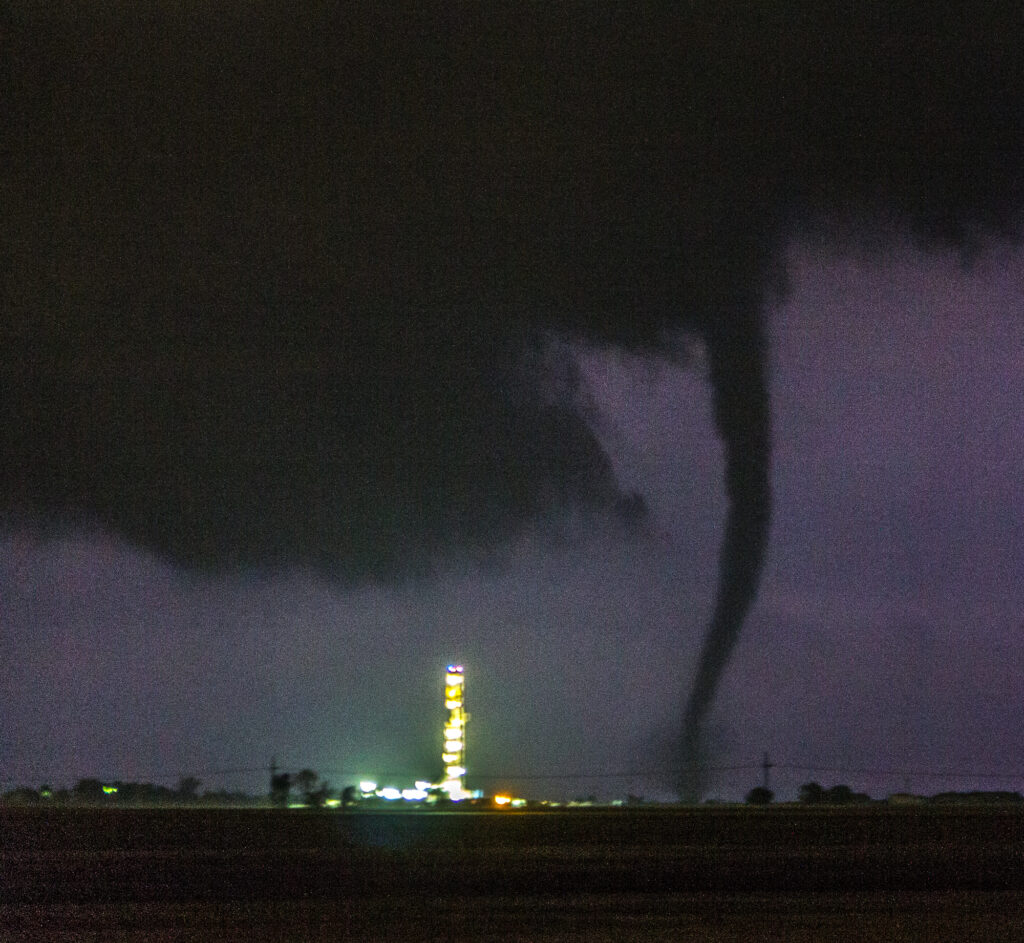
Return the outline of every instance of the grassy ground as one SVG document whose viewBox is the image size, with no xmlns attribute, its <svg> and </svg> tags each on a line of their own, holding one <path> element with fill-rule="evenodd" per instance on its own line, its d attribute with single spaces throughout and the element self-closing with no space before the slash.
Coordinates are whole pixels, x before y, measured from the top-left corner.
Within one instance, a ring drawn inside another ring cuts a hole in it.
<svg viewBox="0 0 1024 943">
<path fill-rule="evenodd" d="M 870 809 L 691 809 L 583 810 L 566 813 L 350 814 L 263 810 L 5 809 L 0 814 L 0 940 L 295 941 L 371 940 L 791 940 L 1024 940 L 1024 813 L 1011 809 Z"/>
</svg>

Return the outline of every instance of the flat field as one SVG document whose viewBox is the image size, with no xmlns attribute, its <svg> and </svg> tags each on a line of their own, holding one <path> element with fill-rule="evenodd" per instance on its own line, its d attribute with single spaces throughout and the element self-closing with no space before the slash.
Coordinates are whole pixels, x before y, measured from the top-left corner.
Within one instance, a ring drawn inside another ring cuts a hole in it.
<svg viewBox="0 0 1024 943">
<path fill-rule="evenodd" d="M 6 808 L 0 811 L 0 941 L 236 941 L 447 940 L 595 941 L 670 940 L 900 941 L 905 940 L 1024 941 L 1024 811 L 1011 807 L 903 807 L 648 808 L 557 812 L 353 813 L 257 809 Z"/>
</svg>

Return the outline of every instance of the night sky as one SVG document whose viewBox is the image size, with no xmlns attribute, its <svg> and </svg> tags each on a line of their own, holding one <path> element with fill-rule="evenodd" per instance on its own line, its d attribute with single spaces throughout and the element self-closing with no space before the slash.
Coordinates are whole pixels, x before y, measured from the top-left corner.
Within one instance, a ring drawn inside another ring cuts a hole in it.
<svg viewBox="0 0 1024 943">
<path fill-rule="evenodd" d="M 21 3 L 3 22 L 6 68 L 0 448 L 0 785 L 199 776 L 206 785 L 261 790 L 271 755 L 285 768 L 314 767 L 338 785 L 366 776 L 403 783 L 439 774 L 442 669 L 452 659 L 466 665 L 471 785 L 545 795 L 743 796 L 766 749 L 781 797 L 812 779 L 871 791 L 1024 788 L 1020 633 L 1024 335 L 1024 251 L 1015 243 L 1024 205 L 1024 75 L 1016 4 L 952 5 L 936 23 L 909 4 L 859 4 L 855 14 L 779 7 L 754 19 L 720 4 L 662 8 L 579 4 L 494 11 L 469 3 L 383 13 L 368 5 L 294 13 L 283 5 L 57 4 L 43 10 Z M 696 760 L 710 769 L 694 781 L 679 768 Z"/>
</svg>

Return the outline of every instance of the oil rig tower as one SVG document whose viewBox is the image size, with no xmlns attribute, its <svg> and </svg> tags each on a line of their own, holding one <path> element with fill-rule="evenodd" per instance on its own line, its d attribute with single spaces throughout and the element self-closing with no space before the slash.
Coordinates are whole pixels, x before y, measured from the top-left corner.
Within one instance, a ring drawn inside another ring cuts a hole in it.
<svg viewBox="0 0 1024 943">
<path fill-rule="evenodd" d="M 452 800 L 457 801 L 470 795 L 465 789 L 466 763 L 466 727 L 469 717 L 465 710 L 465 682 L 463 666 L 451 664 L 447 667 L 445 677 L 445 707 L 448 713 L 443 732 L 444 742 L 442 757 L 444 772 L 444 778 L 440 786 Z"/>
</svg>

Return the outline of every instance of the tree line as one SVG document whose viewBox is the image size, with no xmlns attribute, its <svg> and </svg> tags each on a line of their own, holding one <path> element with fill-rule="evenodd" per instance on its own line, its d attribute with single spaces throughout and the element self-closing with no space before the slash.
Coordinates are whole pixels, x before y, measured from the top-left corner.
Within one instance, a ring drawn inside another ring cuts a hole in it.
<svg viewBox="0 0 1024 943">
<path fill-rule="evenodd" d="M 47 783 L 37 788 L 20 786 L 3 793 L 0 799 L 7 804 L 29 805 L 42 803 L 77 805 L 115 804 L 124 805 L 176 805 L 189 804 L 234 805 L 261 805 L 267 803 L 268 795 L 254 796 L 242 791 L 219 789 L 201 791 L 202 781 L 192 775 L 180 778 L 175 788 L 146 782 L 102 781 L 96 778 L 82 778 L 70 789 L 54 789 Z M 274 770 L 271 777 L 269 799 L 273 805 L 286 806 L 293 803 L 314 807 L 323 807 L 336 798 L 346 805 L 355 798 L 356 790 L 352 785 L 338 792 L 312 769 L 303 769 L 293 774 Z"/>
<path fill-rule="evenodd" d="M 21 786 L 2 794 L 4 803 L 25 805 L 43 803 L 77 805 L 114 804 L 135 805 L 224 804 L 245 805 L 261 801 L 243 792 L 221 789 L 200 791 L 201 781 L 193 776 L 180 778 L 176 788 L 145 782 L 104 781 L 94 778 L 82 778 L 70 789 L 54 789 L 45 783 L 37 789 Z"/>
<path fill-rule="evenodd" d="M 854 791 L 848 785 L 839 784 L 826 789 L 816 782 L 809 782 L 800 786 L 798 792 L 798 801 L 803 804 L 812 805 L 846 805 L 870 802 L 871 798 L 868 794 Z M 751 790 L 746 797 L 747 804 L 756 805 L 768 805 L 774 800 L 774 793 L 766 787 L 760 786 Z"/>
</svg>

